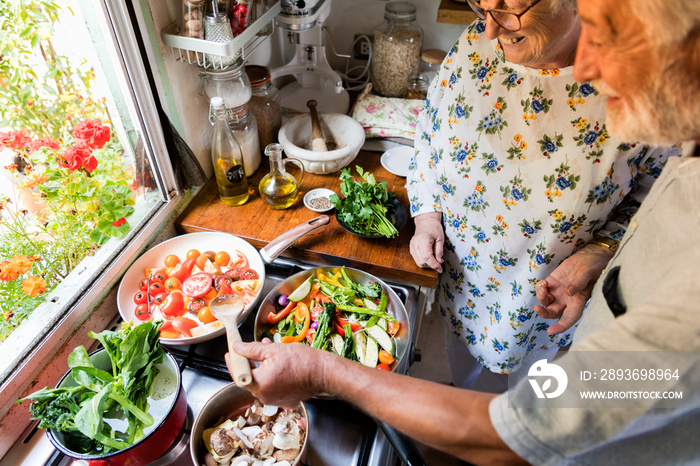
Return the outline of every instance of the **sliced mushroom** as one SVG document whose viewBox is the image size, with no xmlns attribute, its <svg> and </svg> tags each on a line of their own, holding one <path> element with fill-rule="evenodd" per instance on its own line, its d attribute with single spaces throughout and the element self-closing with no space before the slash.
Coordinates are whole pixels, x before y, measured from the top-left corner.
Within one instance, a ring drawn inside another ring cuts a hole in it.
<svg viewBox="0 0 700 466">
<path fill-rule="evenodd" d="M 228 435 L 226 430 L 222 428 L 217 428 L 212 433 L 210 441 L 212 448 L 216 454 L 222 457 L 228 455 L 237 448 L 236 442 Z"/>
<path fill-rule="evenodd" d="M 245 415 L 246 419 L 246 424 L 252 426 L 259 424 L 261 421 L 262 415 L 256 412 L 255 412 L 250 408 L 246 411 Z"/>
<path fill-rule="evenodd" d="M 205 466 L 219 466 L 217 462 L 214 458 L 212 454 L 209 452 L 207 452 L 204 457 L 204 462 Z"/>
<path fill-rule="evenodd" d="M 299 455 L 302 449 L 298 448 L 297 449 L 279 450 L 275 451 L 274 456 L 278 462 L 282 461 L 286 461 L 293 462 Z"/>
<path fill-rule="evenodd" d="M 274 425 L 274 423 L 270 421 L 270 422 L 265 423 L 262 427 L 262 431 L 265 432 L 271 432 Z"/>
<path fill-rule="evenodd" d="M 254 460 L 255 459 L 247 455 L 243 455 L 236 458 L 232 461 L 230 466 L 249 466 L 253 464 Z"/>
<path fill-rule="evenodd" d="M 254 438 L 262 432 L 262 428 L 259 426 L 256 425 L 252 426 L 248 426 L 241 429 L 240 429 L 247 438 L 251 440 L 251 442 L 252 442 Z"/>
<path fill-rule="evenodd" d="M 242 428 L 246 425 L 246 420 L 243 416 L 239 416 L 234 423 L 234 427 L 241 429 Z"/>
<path fill-rule="evenodd" d="M 275 435 L 270 432 L 262 432 L 253 439 L 254 451 L 254 456 L 258 458 L 264 459 L 271 458 L 273 454 L 274 450 L 273 440 Z"/>
<path fill-rule="evenodd" d="M 291 464 L 290 462 L 286 460 L 282 460 L 271 464 L 274 464 L 274 466 L 291 466 Z"/>
<path fill-rule="evenodd" d="M 262 422 L 265 423 L 272 421 L 275 417 L 278 411 L 278 407 L 276 406 L 269 405 L 265 405 L 262 410 Z"/>
<path fill-rule="evenodd" d="M 239 429 L 235 428 L 233 430 L 237 436 L 243 443 L 246 447 L 252 450 L 253 449 L 253 445 L 249 438 Z"/>
<path fill-rule="evenodd" d="M 275 458 L 271 456 L 271 457 L 265 460 L 264 459 L 263 465 L 265 466 L 269 466 L 277 464 Z"/>
</svg>

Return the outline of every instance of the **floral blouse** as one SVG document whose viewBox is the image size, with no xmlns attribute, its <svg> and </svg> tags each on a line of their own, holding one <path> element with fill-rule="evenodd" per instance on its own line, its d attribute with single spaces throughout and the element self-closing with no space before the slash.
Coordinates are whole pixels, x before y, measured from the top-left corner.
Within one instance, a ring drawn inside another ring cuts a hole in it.
<svg viewBox="0 0 700 466">
<path fill-rule="evenodd" d="M 572 77 L 573 68 L 538 70 L 507 62 L 497 41 L 489 41 L 484 34 L 484 22 L 476 21 L 468 27 L 448 54 L 430 88 L 428 99 L 419 117 L 415 141 L 415 155 L 410 165 L 407 186 L 412 216 L 441 211 L 446 236 L 443 268 L 437 292 L 441 312 L 482 365 L 494 372 L 508 373 L 518 368 L 524 355 L 533 350 L 569 345 L 574 330 L 551 336 L 545 332 L 554 321 L 543 320 L 534 312 L 536 283 L 550 274 L 563 260 L 591 239 L 595 233 L 617 239 L 623 237 L 625 227 L 670 155 L 680 155 L 680 148 L 654 149 L 642 145 L 622 143 L 610 137 L 605 127 L 605 99 L 589 84 L 579 85 Z"/>
</svg>

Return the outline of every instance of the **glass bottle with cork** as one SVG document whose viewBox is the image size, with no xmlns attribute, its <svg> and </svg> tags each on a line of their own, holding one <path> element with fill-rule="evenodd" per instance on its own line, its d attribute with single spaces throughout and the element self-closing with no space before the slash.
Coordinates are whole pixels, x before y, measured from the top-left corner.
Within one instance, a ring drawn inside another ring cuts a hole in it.
<svg viewBox="0 0 700 466">
<path fill-rule="evenodd" d="M 244 204 L 249 198 L 247 178 L 246 176 L 242 151 L 233 134 L 228 124 L 226 110 L 223 101 L 219 96 L 211 97 L 210 106 L 210 119 L 213 118 L 214 130 L 211 149 L 212 161 L 220 198 L 225 205 L 236 206 Z"/>
</svg>

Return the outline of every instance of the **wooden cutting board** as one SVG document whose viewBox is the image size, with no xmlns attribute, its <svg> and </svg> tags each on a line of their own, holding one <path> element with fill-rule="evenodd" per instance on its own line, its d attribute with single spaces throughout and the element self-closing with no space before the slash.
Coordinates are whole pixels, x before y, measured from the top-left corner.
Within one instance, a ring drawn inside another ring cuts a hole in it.
<svg viewBox="0 0 700 466">
<path fill-rule="evenodd" d="M 285 210 L 273 210 L 261 198 L 257 187 L 260 180 L 269 170 L 265 156 L 263 162 L 257 171 L 249 180 L 250 197 L 245 205 L 234 207 L 227 206 L 220 201 L 215 179 L 211 179 L 176 221 L 176 229 L 181 233 L 208 231 L 219 231 L 234 234 L 246 240 L 259 249 L 284 232 L 301 223 L 321 215 L 306 208 L 303 203 L 303 195 L 310 190 L 321 187 L 340 193 L 339 172 L 327 175 L 306 174 L 302 182 L 299 196 L 292 206 Z M 298 240 L 280 256 L 321 265 L 344 265 L 362 270 L 380 278 L 432 288 L 436 286 L 438 273 L 417 267 L 409 251 L 409 243 L 415 229 L 411 216 L 399 232 L 399 236 L 391 239 L 367 239 L 346 232 L 338 223 L 332 210 L 330 224 Z M 409 205 L 405 187 L 406 179 L 392 174 L 382 167 L 380 160 L 381 153 L 362 151 L 350 165 L 353 176 L 357 176 L 355 169 L 356 164 L 373 174 L 378 181 L 387 181 L 388 187 L 408 210 Z"/>
</svg>

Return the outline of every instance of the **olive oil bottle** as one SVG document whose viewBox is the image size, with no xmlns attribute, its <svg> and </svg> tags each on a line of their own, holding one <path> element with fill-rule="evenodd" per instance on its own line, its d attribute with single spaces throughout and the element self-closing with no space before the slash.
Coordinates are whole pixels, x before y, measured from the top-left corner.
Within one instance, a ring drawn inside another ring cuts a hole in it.
<svg viewBox="0 0 700 466">
<path fill-rule="evenodd" d="M 259 190 L 262 197 L 269 206 L 276 210 L 280 210 L 289 208 L 297 198 L 298 190 L 305 172 L 302 162 L 297 159 L 291 158 L 282 159 L 282 147 L 279 143 L 268 144 L 265 150 L 265 155 L 269 156 L 270 166 L 270 172 L 262 178 L 259 184 Z M 299 181 L 284 169 L 287 162 L 296 165 L 300 172 Z"/>
<path fill-rule="evenodd" d="M 231 206 L 243 205 L 249 199 L 248 185 L 246 177 L 242 152 L 227 122 L 226 110 L 222 98 L 216 96 L 211 98 L 210 109 L 213 115 L 215 128 L 211 147 L 212 161 L 220 198 L 224 204 Z"/>
</svg>

